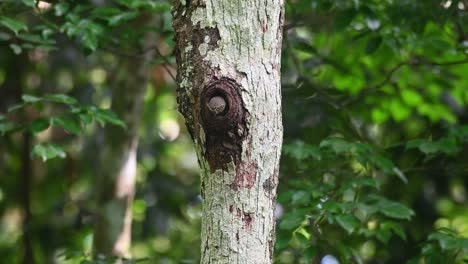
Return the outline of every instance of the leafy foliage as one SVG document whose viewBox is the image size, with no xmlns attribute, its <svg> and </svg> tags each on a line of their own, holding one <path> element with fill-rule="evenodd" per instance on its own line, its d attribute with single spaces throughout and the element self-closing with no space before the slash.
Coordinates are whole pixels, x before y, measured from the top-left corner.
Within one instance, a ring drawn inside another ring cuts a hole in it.
<svg viewBox="0 0 468 264">
<path fill-rule="evenodd" d="M 81 134 L 84 126 L 89 125 L 94 119 L 102 126 L 108 123 L 126 128 L 126 126 L 114 113 L 106 109 L 102 109 L 92 106 L 80 105 L 77 100 L 64 94 L 54 94 L 41 97 L 24 94 L 22 96 L 22 103 L 11 106 L 7 111 L 10 116 L 17 112 L 33 109 L 39 111 L 44 110 L 44 103 L 55 103 L 64 105 L 68 107 L 67 111 L 59 116 L 55 116 L 39 117 L 32 120 L 25 124 L 20 124 L 13 121 L 8 121 L 8 116 L 3 116 L 0 120 L 0 134 L 4 135 L 8 133 L 27 131 L 33 134 L 37 134 L 46 130 L 51 126 L 63 128 L 66 132 L 77 135 Z M 39 157 L 44 161 L 56 157 L 65 158 L 66 155 L 63 149 L 57 144 L 38 144 L 32 149 L 32 154 Z"/>
<path fill-rule="evenodd" d="M 429 230 L 442 227 L 456 230 L 463 237 L 467 236 L 465 225 L 460 223 L 467 215 L 465 198 L 466 182 L 461 171 L 466 164 L 461 157 L 466 154 L 466 93 L 467 79 L 463 73 L 468 65 L 466 40 L 467 22 L 466 3 L 462 1 L 300 1 L 288 1 L 286 9 L 287 22 L 282 62 L 285 133 L 285 143 L 281 169 L 279 201 L 285 214 L 280 218 L 275 260 L 281 263 L 318 263 L 324 255 L 331 254 L 344 263 L 404 263 L 410 259 L 430 263 L 460 263 L 467 254 L 462 251 L 447 253 L 451 258 L 432 259 L 417 249 L 417 243 L 433 245 L 434 239 Z M 442 256 L 443 248 L 434 246 L 434 257 L 439 249 Z M 459 190 L 464 194 L 455 198 L 455 189 Z"/>
<path fill-rule="evenodd" d="M 110 264 L 118 262 L 124 264 L 149 263 L 152 260 L 149 258 L 128 258 L 108 257 L 100 255 L 94 258 L 85 253 L 73 251 L 69 251 L 65 250 L 58 255 L 64 260 L 69 261 L 73 263 L 86 264 Z"/>
<path fill-rule="evenodd" d="M 428 240 L 424 243 L 422 248 L 421 253 L 426 263 L 456 262 L 460 258 L 464 258 L 464 262 L 468 261 L 466 257 L 468 254 L 468 239 L 461 236 L 451 229 L 446 228 L 442 228 L 435 231 L 428 236 Z M 414 259 L 408 262 L 411 263 L 418 263 L 419 259 Z"/>
<path fill-rule="evenodd" d="M 304 261 L 309 262 L 321 251 L 329 251 L 336 248 L 340 250 L 334 253 L 342 256 L 342 260 L 346 262 L 359 258 L 356 254 L 357 250 L 350 245 L 362 240 L 375 239 L 386 245 L 391 237 L 395 235 L 405 240 L 406 236 L 401 220 L 411 220 L 415 212 L 403 204 L 388 199 L 378 194 L 381 184 L 376 176 L 379 172 L 391 174 L 396 168 L 391 161 L 382 156 L 370 145 L 357 142 L 348 142 L 341 138 L 329 138 L 323 140 L 318 147 L 300 142 L 285 146 L 285 152 L 301 164 L 305 180 L 298 180 L 291 183 L 291 190 L 280 194 L 279 203 L 290 205 L 290 211 L 281 220 L 279 226 L 280 231 L 277 244 L 278 251 L 295 245 L 303 250 Z"/>
</svg>

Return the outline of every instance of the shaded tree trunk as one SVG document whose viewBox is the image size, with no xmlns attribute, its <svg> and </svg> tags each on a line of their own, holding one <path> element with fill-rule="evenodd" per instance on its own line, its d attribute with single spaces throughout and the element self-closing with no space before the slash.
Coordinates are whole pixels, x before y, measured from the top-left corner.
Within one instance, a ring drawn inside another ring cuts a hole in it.
<svg viewBox="0 0 468 264">
<path fill-rule="evenodd" d="M 23 136 L 22 157 L 22 168 L 20 190 L 21 195 L 22 193 L 22 203 L 24 212 L 23 229 L 23 236 L 24 254 L 22 263 L 27 264 L 31 264 L 35 263 L 32 242 L 32 223 L 31 200 L 32 172 L 31 150 L 32 140 L 32 136 L 30 132 L 23 132 Z"/>
<path fill-rule="evenodd" d="M 31 205 L 31 201 L 34 171 L 31 157 L 31 153 L 33 142 L 33 135 L 28 131 L 22 131 L 21 162 L 21 175 L 19 178 L 19 189 L 18 193 L 20 203 L 23 210 L 22 233 L 23 254 L 21 263 L 26 264 L 32 264 L 36 263 L 34 255 L 33 242 L 33 217 Z M 8 100 L 8 92 L 12 93 L 17 102 L 22 102 L 21 98 L 24 92 L 24 88 L 22 81 L 26 72 L 26 65 L 30 62 L 25 54 L 18 55 L 13 55 L 9 58 L 12 64 L 6 76 L 8 76 L 4 85 L 0 89 L 6 91 L 4 99 Z M 31 117 L 27 110 L 23 110 L 20 114 L 21 123 L 31 122 Z"/>
<path fill-rule="evenodd" d="M 114 126 L 107 126 L 105 130 L 105 145 L 102 150 L 98 183 L 96 191 L 98 195 L 97 206 L 95 215 L 94 238 L 94 250 L 96 254 L 128 256 L 131 242 L 132 206 L 134 196 L 137 165 L 138 131 L 142 114 L 146 89 L 150 75 L 148 64 L 154 53 L 150 51 L 137 58 L 124 58 L 115 77 L 112 94 L 112 103 L 111 110 L 128 125 L 126 129 Z M 145 50 L 153 44 L 154 38 L 147 33 L 144 46 L 140 50 Z"/>
<path fill-rule="evenodd" d="M 280 79 L 280 63 L 284 0 L 260 1 L 256 0 L 180 1 L 174 0 L 173 23 L 176 34 L 176 49 L 179 110 L 183 115 L 195 145 L 201 170 L 201 191 L 203 199 L 201 263 L 271 263 L 274 241 L 274 211 L 282 135 Z"/>
</svg>

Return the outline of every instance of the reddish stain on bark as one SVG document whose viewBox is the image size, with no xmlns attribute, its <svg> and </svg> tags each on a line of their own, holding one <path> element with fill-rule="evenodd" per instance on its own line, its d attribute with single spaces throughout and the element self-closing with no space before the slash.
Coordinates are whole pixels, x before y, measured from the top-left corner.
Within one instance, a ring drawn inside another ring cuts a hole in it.
<svg viewBox="0 0 468 264">
<path fill-rule="evenodd" d="M 273 257 L 273 241 L 271 240 L 268 241 L 269 249 L 269 255 L 271 261 Z"/>
<path fill-rule="evenodd" d="M 264 32 L 266 32 L 268 28 L 267 24 L 265 20 L 262 20 L 261 24 L 262 30 L 262 32 L 266 33 Z"/>
<path fill-rule="evenodd" d="M 229 208 L 229 212 L 232 213 L 233 211 L 233 205 L 230 205 Z"/>
<path fill-rule="evenodd" d="M 243 220 L 244 224 L 244 228 L 246 231 L 250 231 L 252 228 L 252 224 L 254 220 L 254 218 L 253 213 L 244 213 L 244 216 L 242 220 Z"/>
<path fill-rule="evenodd" d="M 245 165 L 242 163 L 237 166 L 236 171 L 236 175 L 234 181 L 231 185 L 231 189 L 232 188 L 236 190 L 242 188 L 248 188 L 248 189 L 252 188 L 255 183 L 257 174 L 257 164 L 255 163 L 248 163 Z"/>
</svg>

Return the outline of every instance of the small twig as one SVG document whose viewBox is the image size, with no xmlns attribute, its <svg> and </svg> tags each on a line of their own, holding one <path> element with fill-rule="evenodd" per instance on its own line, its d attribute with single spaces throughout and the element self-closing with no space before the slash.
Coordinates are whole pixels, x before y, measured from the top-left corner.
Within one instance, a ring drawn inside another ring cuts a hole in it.
<svg viewBox="0 0 468 264">
<path fill-rule="evenodd" d="M 162 65 L 163 67 L 174 81 L 176 81 L 176 77 L 173 74 L 170 69 L 167 65 L 172 65 L 169 61 L 166 56 L 162 55 L 157 46 L 152 46 L 148 48 L 134 53 L 128 53 L 120 51 L 117 50 L 112 48 L 106 47 L 102 47 L 101 49 L 118 55 L 123 57 L 136 58 L 140 58 L 144 56 L 147 53 L 151 51 L 155 51 L 156 53 L 164 62 Z"/>
<path fill-rule="evenodd" d="M 390 70 L 387 74 L 385 79 L 379 83 L 372 87 L 366 88 L 369 89 L 375 89 L 380 88 L 384 86 L 391 81 L 392 78 L 395 72 L 397 71 L 403 66 L 409 65 L 409 62 L 400 62 L 392 68 Z"/>
<path fill-rule="evenodd" d="M 444 62 L 432 62 L 426 63 L 426 64 L 434 66 L 448 66 L 459 65 L 468 63 L 468 58 L 466 58 L 466 59 L 454 61 Z"/>
<path fill-rule="evenodd" d="M 361 90 L 360 95 L 347 101 L 343 102 L 343 105 L 348 105 L 362 98 L 367 92 L 381 88 L 391 82 L 392 79 L 395 73 L 399 70 L 404 66 L 452 66 L 464 64 L 468 63 L 468 58 L 452 61 L 442 62 L 438 62 L 425 60 L 414 58 L 407 61 L 400 62 L 390 69 L 387 73 L 385 79 L 373 86 L 368 87 Z"/>
<path fill-rule="evenodd" d="M 163 64 L 162 65 L 174 81 L 176 82 L 176 77 L 175 77 L 167 66 L 168 65 L 170 65 L 170 63 L 167 58 L 166 56 L 162 55 L 160 51 L 156 45 L 154 48 L 154 49 L 159 57 L 162 58 L 165 63 Z"/>
<path fill-rule="evenodd" d="M 463 64 L 468 63 L 468 58 L 465 58 L 465 59 L 453 61 L 444 62 L 424 61 L 417 59 L 413 59 L 408 61 L 402 62 L 401 62 L 396 65 L 388 72 L 386 77 L 383 81 L 372 87 L 367 88 L 372 89 L 379 88 L 387 84 L 391 79 L 396 71 L 397 71 L 403 66 L 420 66 L 424 65 L 435 66 L 448 66 L 459 65 Z"/>
</svg>

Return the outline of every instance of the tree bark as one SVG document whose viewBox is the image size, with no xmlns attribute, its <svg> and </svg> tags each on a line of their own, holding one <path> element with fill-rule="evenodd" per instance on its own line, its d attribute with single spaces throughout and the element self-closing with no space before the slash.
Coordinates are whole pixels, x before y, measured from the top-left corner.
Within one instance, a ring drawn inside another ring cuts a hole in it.
<svg viewBox="0 0 468 264">
<path fill-rule="evenodd" d="M 101 164 L 96 192 L 98 196 L 95 216 L 94 235 L 94 248 L 95 254 L 114 255 L 128 257 L 131 243 L 132 206 L 135 189 L 135 183 L 137 171 L 137 161 L 138 131 L 142 114 L 145 94 L 150 75 L 148 64 L 151 58 L 153 58 L 154 52 L 148 51 L 141 57 L 124 59 L 115 77 L 112 95 L 112 103 L 111 110 L 128 125 L 126 129 L 108 125 L 105 130 L 105 143 L 101 155 Z M 154 38 L 147 32 L 143 46 L 139 50 L 145 50 L 153 44 Z M 143 27 L 146 23 L 138 23 Z"/>
<path fill-rule="evenodd" d="M 282 141 L 281 93 L 280 88 L 280 64 L 284 0 L 262 1 L 258 0 L 174 1 L 173 11 L 176 47 L 178 94 L 179 110 L 183 115 L 195 145 L 201 170 L 201 191 L 203 199 L 201 263 L 271 263 L 273 251 L 275 222 L 273 214 L 275 205 L 279 163 Z"/>
</svg>

